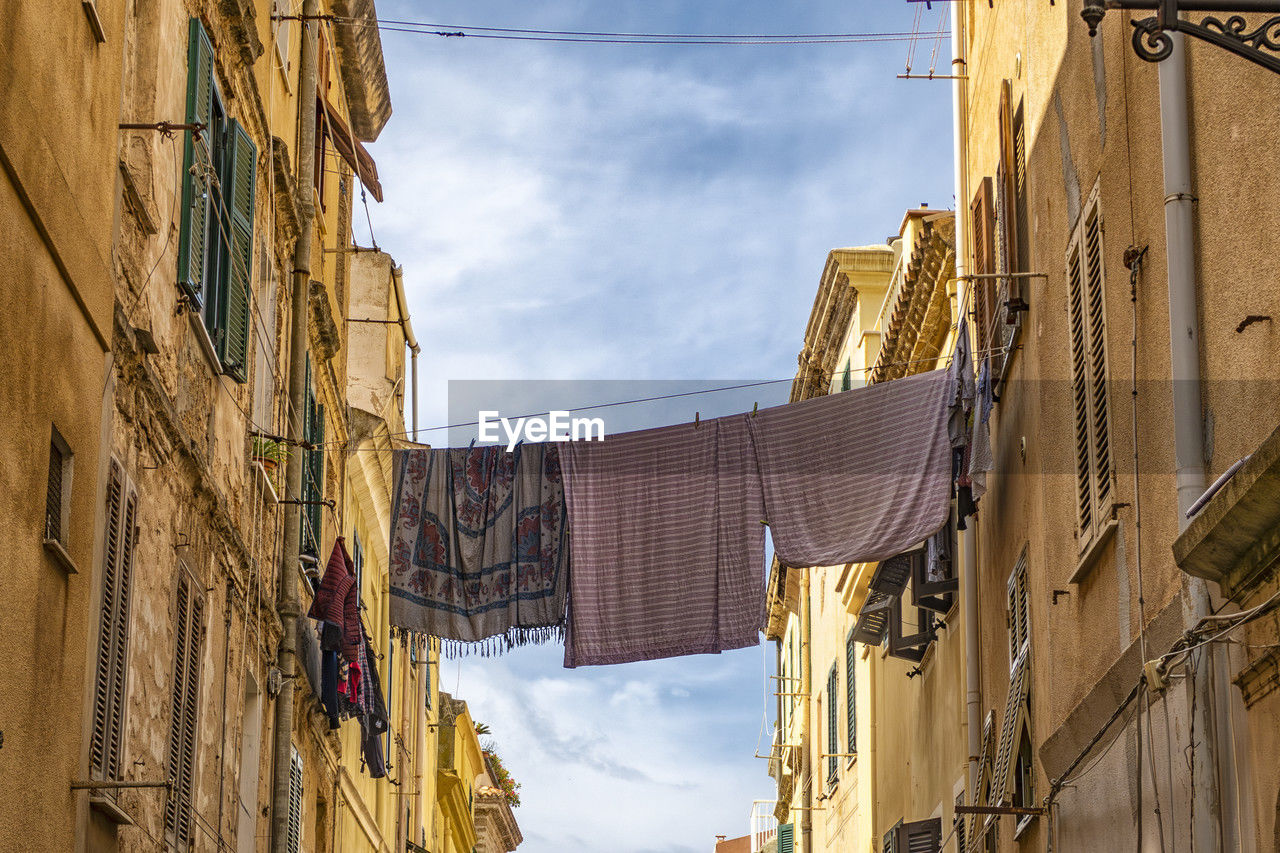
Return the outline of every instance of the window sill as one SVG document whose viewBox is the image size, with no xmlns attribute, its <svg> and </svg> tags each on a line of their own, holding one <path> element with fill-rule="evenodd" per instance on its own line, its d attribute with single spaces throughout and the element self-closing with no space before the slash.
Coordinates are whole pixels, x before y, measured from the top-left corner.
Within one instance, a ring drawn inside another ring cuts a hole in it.
<svg viewBox="0 0 1280 853">
<path fill-rule="evenodd" d="M 65 571 L 69 574 L 77 574 L 78 570 L 72 559 L 62 544 L 57 539 L 45 538 L 43 541 L 43 546 L 46 552 L 50 554 L 54 560 Z"/>
<path fill-rule="evenodd" d="M 223 372 L 221 363 L 218 357 L 212 340 L 205 326 L 199 311 L 188 309 L 186 313 L 197 342 L 199 348 L 205 356 L 215 377 L 220 376 Z"/>
<path fill-rule="evenodd" d="M 118 805 L 113 798 L 99 792 L 91 790 L 89 798 L 89 807 L 100 813 L 110 822 L 122 826 L 131 826 L 135 823 L 131 816 Z"/>
<path fill-rule="evenodd" d="M 1092 572 L 1106 544 L 1111 540 L 1119 526 L 1119 521 L 1111 520 L 1094 535 L 1093 539 L 1080 555 L 1077 565 L 1069 580 L 1070 584 L 1080 584 Z"/>
</svg>

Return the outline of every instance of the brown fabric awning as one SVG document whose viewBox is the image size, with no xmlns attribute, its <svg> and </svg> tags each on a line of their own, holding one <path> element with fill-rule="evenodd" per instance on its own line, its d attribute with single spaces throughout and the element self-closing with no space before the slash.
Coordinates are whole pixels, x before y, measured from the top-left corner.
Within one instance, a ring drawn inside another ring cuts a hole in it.
<svg viewBox="0 0 1280 853">
<path fill-rule="evenodd" d="M 350 128 L 327 98 L 319 97 L 321 108 L 329 127 L 330 135 L 336 150 L 359 177 L 362 183 L 372 194 L 378 202 L 383 202 L 383 193 L 374 160 L 361 143 L 352 133 Z"/>
</svg>

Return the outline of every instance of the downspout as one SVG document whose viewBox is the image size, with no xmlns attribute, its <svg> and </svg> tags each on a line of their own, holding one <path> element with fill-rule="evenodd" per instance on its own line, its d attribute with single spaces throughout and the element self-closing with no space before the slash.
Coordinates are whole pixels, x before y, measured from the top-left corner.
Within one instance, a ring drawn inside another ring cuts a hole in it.
<svg viewBox="0 0 1280 853">
<path fill-rule="evenodd" d="M 968 773 L 968 804 L 978 805 L 981 752 L 981 699 L 977 554 L 975 531 L 970 523 L 959 534 L 962 559 L 962 597 L 964 620 Z M 963 282 L 968 270 L 968 235 L 969 223 L 966 217 L 968 194 L 967 157 L 967 72 L 964 8 L 953 9 L 952 44 L 954 167 L 954 181 L 956 197 L 955 263 L 957 280 Z M 968 302 L 963 291 L 958 295 L 961 311 L 968 311 Z"/>
<path fill-rule="evenodd" d="M 1196 254 L 1186 59 L 1183 33 L 1165 32 L 1172 41 L 1171 56 L 1158 64 L 1165 202 L 1165 219 L 1171 353 L 1171 375 L 1179 531 L 1187 529 L 1187 510 L 1206 489 L 1197 305 Z M 1202 853 L 1220 850 L 1221 821 L 1214 719 L 1214 695 L 1211 687 L 1213 654 L 1203 648 L 1193 653 L 1192 706 L 1193 741 L 1199 739 L 1199 748 L 1193 749 L 1193 850 Z M 1184 607 L 1184 623 L 1188 628 L 1196 626 L 1211 611 L 1207 581 L 1183 574 L 1188 597 Z"/>
<path fill-rule="evenodd" d="M 801 643 L 801 691 L 804 704 L 804 718 L 801 778 L 805 787 L 805 807 L 801 819 L 802 853 L 812 853 L 812 817 L 814 805 L 811 752 L 814 745 L 811 692 L 811 663 L 810 658 L 811 630 L 810 569 L 804 567 L 801 579 L 802 634 Z"/>
<path fill-rule="evenodd" d="M 315 160 L 316 98 L 316 46 L 314 26 L 307 18 L 318 14 L 318 0 L 302 0 L 302 39 L 299 89 L 297 171 L 299 235 L 295 247 L 292 285 L 288 393 L 289 405 L 286 414 L 286 435 L 295 445 L 302 440 L 306 389 L 305 366 L 308 336 L 308 297 L 315 211 L 313 191 Z M 297 567 L 300 550 L 300 505 L 284 504 L 284 534 L 279 566 L 278 612 L 283 624 L 277 663 L 281 678 L 275 707 L 272 794 L 272 853 L 288 853 L 288 829 L 291 771 L 292 728 L 294 709 L 297 643 L 297 621 L 300 614 Z M 299 500 L 302 493 L 303 453 L 290 453 L 286 468 L 287 496 Z"/>
<path fill-rule="evenodd" d="M 418 844 L 419 830 L 423 825 L 423 789 L 424 769 L 427 744 L 426 732 L 428 724 L 426 712 L 426 697 L 431 676 L 430 663 L 430 642 L 423 642 L 418 661 L 419 668 L 415 707 L 411 710 L 411 715 L 415 722 L 415 743 L 413 799 L 411 827 L 414 842 Z"/>
<path fill-rule="evenodd" d="M 410 319 L 406 309 L 407 303 L 403 282 L 402 267 L 397 266 L 392 269 L 394 289 L 401 326 L 405 340 L 411 351 L 412 415 L 411 429 L 413 441 L 417 442 L 418 426 L 418 388 L 417 373 L 419 346 L 413 331 Z"/>
</svg>

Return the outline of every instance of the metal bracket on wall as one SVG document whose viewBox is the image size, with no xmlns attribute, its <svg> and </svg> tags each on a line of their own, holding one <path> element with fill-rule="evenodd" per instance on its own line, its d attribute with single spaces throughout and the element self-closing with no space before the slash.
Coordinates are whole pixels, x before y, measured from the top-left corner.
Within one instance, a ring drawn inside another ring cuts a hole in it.
<svg viewBox="0 0 1280 853">
<path fill-rule="evenodd" d="M 1158 63 L 1171 55 L 1174 44 L 1168 33 L 1177 31 L 1215 45 L 1276 73 L 1280 70 L 1280 0 L 1085 0 L 1081 14 L 1092 38 L 1108 9 L 1155 10 L 1156 16 L 1130 21 L 1133 28 L 1132 43 L 1134 51 L 1142 60 Z M 1206 13 L 1198 23 L 1179 18 L 1182 12 L 1193 13 L 1229 12 L 1225 19 Z M 1270 14 L 1274 16 L 1252 28 L 1242 15 L 1251 13 Z"/>
</svg>

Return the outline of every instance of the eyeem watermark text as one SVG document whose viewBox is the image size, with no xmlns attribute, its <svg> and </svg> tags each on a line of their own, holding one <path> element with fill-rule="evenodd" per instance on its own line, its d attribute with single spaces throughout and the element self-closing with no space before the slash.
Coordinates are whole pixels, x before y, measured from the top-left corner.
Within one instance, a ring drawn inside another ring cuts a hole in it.
<svg viewBox="0 0 1280 853">
<path fill-rule="evenodd" d="M 511 452 L 520 441 L 539 442 L 547 441 L 560 442 L 584 440 L 603 440 L 605 436 L 605 426 L 602 418 L 570 417 L 569 411 L 551 411 L 545 417 L 537 416 L 510 418 L 502 417 L 498 411 L 478 411 L 478 437 L 480 441 L 499 441 L 499 427 L 503 433 L 507 451 Z"/>
</svg>

